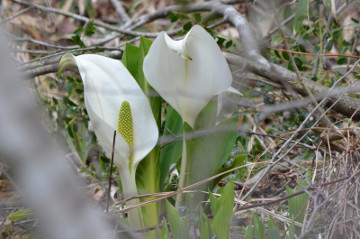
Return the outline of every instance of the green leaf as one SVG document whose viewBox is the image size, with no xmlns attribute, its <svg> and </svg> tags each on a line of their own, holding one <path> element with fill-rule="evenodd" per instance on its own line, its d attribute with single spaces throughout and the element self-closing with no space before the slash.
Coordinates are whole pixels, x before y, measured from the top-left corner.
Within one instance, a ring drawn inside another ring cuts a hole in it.
<svg viewBox="0 0 360 239">
<path fill-rule="evenodd" d="M 74 43 L 78 45 L 82 48 L 86 48 L 86 46 L 81 39 L 79 35 L 76 35 L 72 36 L 72 39 Z"/>
<path fill-rule="evenodd" d="M 220 198 L 218 202 L 219 204 L 219 208 L 217 211 L 212 224 L 212 229 L 217 238 L 225 238 L 223 239 L 229 238 L 232 218 L 233 213 L 234 197 L 234 189 L 233 180 L 231 179 L 228 183 L 223 189 L 223 191 Z"/>
<path fill-rule="evenodd" d="M 294 57 L 294 59 L 295 63 L 300 71 L 302 71 L 302 69 L 303 63 L 301 59 L 297 57 Z"/>
<path fill-rule="evenodd" d="M 213 216 L 216 216 L 218 210 L 220 206 L 219 201 L 217 197 L 213 195 L 213 194 L 210 190 L 209 194 L 211 207 Z"/>
<path fill-rule="evenodd" d="M 360 21 L 356 19 L 352 17 L 351 16 L 351 20 L 354 22 L 358 24 L 359 22 Z"/>
<path fill-rule="evenodd" d="M 177 141 L 169 143 L 162 148 L 160 154 L 160 187 L 162 191 L 164 188 L 164 183 L 170 169 L 170 166 L 175 163 L 181 158 L 182 154 L 182 140 Z M 164 130 L 163 135 L 167 137 L 172 137 L 172 135 L 181 135 L 183 130 L 183 122 L 181 117 L 170 105 L 167 110 L 165 125 L 166 130 Z"/>
<path fill-rule="evenodd" d="M 216 127 L 212 126 L 213 134 L 187 141 L 187 151 L 189 162 L 189 167 L 188 171 L 190 174 L 187 185 L 194 183 L 214 175 L 218 170 L 228 159 L 233 149 L 237 136 L 236 125 L 237 121 L 236 118 L 231 118 L 222 122 L 218 125 Z M 201 185 L 198 189 L 202 190 L 206 190 L 210 183 Z M 209 129 L 213 124 L 210 119 L 207 119 L 211 122 L 204 122 Z M 201 172 L 199 172 L 198 168 L 202 168 Z"/>
<path fill-rule="evenodd" d="M 211 223 L 209 219 L 204 212 L 203 208 L 201 208 L 200 215 L 199 226 L 198 226 L 200 233 L 200 239 L 210 239 L 212 238 Z"/>
<path fill-rule="evenodd" d="M 224 43 L 226 39 L 221 37 L 217 37 L 218 41 L 217 39 L 217 44 L 220 46 L 222 46 Z"/>
<path fill-rule="evenodd" d="M 303 223 L 305 216 L 307 208 L 307 204 L 309 196 L 305 193 L 296 196 L 289 199 L 288 200 L 289 212 L 290 216 L 294 218 L 298 222 Z M 295 190 L 291 190 L 291 188 L 286 185 L 286 190 L 288 195 L 290 195 L 297 192 L 301 190 L 301 185 L 307 186 L 305 185 L 307 184 L 305 179 L 304 179 L 299 182 L 299 183 Z M 295 233 L 298 235 L 302 234 L 301 233 L 301 228 L 297 227 L 295 227 Z M 311 173 L 307 171 L 307 175 L 310 179 L 311 177 Z"/>
<path fill-rule="evenodd" d="M 189 230 L 187 222 L 183 220 L 182 219 L 178 212 L 176 210 L 172 205 L 172 204 L 167 201 L 166 202 L 167 214 L 171 231 L 174 239 L 185 239 L 189 238 Z"/>
<path fill-rule="evenodd" d="M 149 93 L 152 89 L 145 79 L 143 71 L 143 61 L 151 45 L 152 41 L 146 38 L 142 37 L 140 39 L 140 46 L 138 47 L 127 43 L 123 55 L 122 61 L 125 66 L 133 76 L 143 91 L 148 97 L 151 108 L 158 126 L 160 129 L 161 119 L 161 98 L 157 97 L 149 97 Z M 159 169 L 160 147 L 156 146 L 140 163 L 137 169 L 136 176 L 137 185 L 139 193 L 144 194 L 152 194 L 160 191 L 159 185 L 160 173 Z M 158 224 L 159 213 L 159 203 L 152 203 L 141 208 L 145 226 L 153 226 Z M 156 238 L 155 231 L 150 231 L 146 233 L 148 238 Z M 147 198 L 145 200 L 149 200 L 152 198 Z M 145 199 L 141 199 L 142 202 Z"/>
<path fill-rule="evenodd" d="M 83 32 L 84 30 L 84 28 L 82 27 L 80 27 L 76 29 L 73 33 L 76 35 L 77 35 Z"/>
<path fill-rule="evenodd" d="M 190 185 L 209 177 L 213 176 L 220 167 L 227 161 L 234 146 L 237 136 L 236 126 L 237 120 L 233 118 L 227 120 L 214 127 L 216 117 L 217 102 L 210 102 L 200 114 L 195 123 L 195 129 L 199 129 L 203 131 L 211 130 L 212 132 L 206 136 L 198 137 L 186 141 L 187 167 L 186 171 L 187 175 L 185 185 Z M 201 201 L 204 200 L 206 195 L 202 194 L 193 194 L 191 200 L 189 200 L 189 204 L 190 210 L 200 210 L 196 205 Z M 211 181 L 196 187 L 196 190 L 208 191 L 209 187 L 212 183 Z"/>
<path fill-rule="evenodd" d="M 163 224 L 162 229 L 159 235 L 159 239 L 170 239 L 170 236 L 167 224 L 165 218 L 163 220 Z"/>
<path fill-rule="evenodd" d="M 192 27 L 192 22 L 188 22 L 183 26 L 183 30 L 185 31 L 189 31 Z"/>
<path fill-rule="evenodd" d="M 282 55 L 284 59 L 288 61 L 289 60 L 289 56 L 287 52 L 282 52 Z"/>
<path fill-rule="evenodd" d="M 271 239 L 276 239 L 281 238 L 281 234 L 279 229 L 274 222 L 274 221 L 271 215 L 269 216 L 268 227 L 268 238 Z"/>
<path fill-rule="evenodd" d="M 233 43 L 232 40 L 230 40 L 226 42 L 225 46 L 226 48 L 230 48 L 231 47 Z"/>
<path fill-rule="evenodd" d="M 337 62 L 337 64 L 341 65 L 347 63 L 347 58 L 345 57 L 338 57 Z"/>
<path fill-rule="evenodd" d="M 257 239 L 265 239 L 265 227 L 264 225 L 258 216 L 257 213 L 253 213 L 253 219 L 254 233 L 254 237 Z"/>
<path fill-rule="evenodd" d="M 142 36 L 140 36 L 140 47 L 139 45 L 140 51 L 140 58 L 138 67 L 139 77 L 136 79 L 140 86 L 144 92 L 148 97 L 157 125 L 160 130 L 160 134 L 162 133 L 161 128 L 161 116 L 162 104 L 162 100 L 159 96 L 155 96 L 156 91 L 150 86 L 146 80 L 145 76 L 143 72 L 143 62 L 149 50 L 152 43 L 152 41 Z"/>
<path fill-rule="evenodd" d="M 231 164 L 227 167 L 220 167 L 215 174 L 219 174 L 221 173 L 229 170 L 246 164 L 247 162 L 247 154 L 239 154 L 232 159 Z M 228 173 L 214 179 L 214 180 L 210 189 L 213 189 L 218 183 L 221 179 L 227 176 L 232 173 Z M 248 171 L 247 168 L 242 168 L 244 169 L 239 169 L 239 172 L 244 170 Z"/>
<path fill-rule="evenodd" d="M 140 53 L 140 48 L 128 43 L 126 43 L 122 58 L 122 62 L 124 65 L 129 71 L 135 79 L 138 79 L 139 77 L 139 73 L 138 71 L 139 67 Z"/>
<path fill-rule="evenodd" d="M 86 26 L 85 30 L 85 34 L 86 36 L 90 36 L 94 34 L 96 30 L 96 28 L 93 23 L 93 20 L 91 20 Z"/>
<path fill-rule="evenodd" d="M 216 122 L 217 109 L 218 105 L 217 97 L 214 97 L 207 105 L 199 114 L 196 120 L 195 124 L 194 129 L 204 130 L 205 129 L 213 128 Z"/>
<path fill-rule="evenodd" d="M 201 21 L 201 14 L 200 13 L 196 13 L 195 12 L 194 17 L 196 23 L 200 23 Z"/>
<path fill-rule="evenodd" d="M 252 221 L 251 221 L 246 230 L 244 237 L 244 239 L 253 239 L 253 232 Z"/>
<path fill-rule="evenodd" d="M 180 14 L 174 13 L 170 13 L 168 16 L 168 17 L 172 23 L 177 21 L 180 17 Z"/>
<path fill-rule="evenodd" d="M 295 234 L 296 233 L 295 222 L 293 215 L 291 218 L 291 223 L 289 227 L 289 231 Z M 289 233 L 286 237 L 286 239 L 293 239 L 292 235 L 290 234 Z"/>
<path fill-rule="evenodd" d="M 23 209 L 18 211 L 17 211 L 11 214 L 8 218 L 10 221 L 20 220 L 24 220 L 29 218 L 33 216 L 32 215 L 29 209 Z"/>
<path fill-rule="evenodd" d="M 294 25 L 295 31 L 299 34 L 300 34 L 303 26 L 303 21 L 306 17 L 307 19 L 308 14 L 309 0 L 298 0 L 298 5 L 297 3 L 296 9 L 294 21 Z"/>
<path fill-rule="evenodd" d="M 143 72 L 143 61 L 147 54 L 149 50 L 152 43 L 152 41 L 142 36 L 140 36 L 140 47 L 139 45 L 140 50 L 140 54 L 139 69 L 138 71 L 142 73 L 139 75 L 139 79 L 137 79 L 138 82 L 141 88 L 142 88 L 146 95 L 148 95 L 149 91 L 150 90 L 152 89 L 145 79 L 145 76 Z"/>
</svg>

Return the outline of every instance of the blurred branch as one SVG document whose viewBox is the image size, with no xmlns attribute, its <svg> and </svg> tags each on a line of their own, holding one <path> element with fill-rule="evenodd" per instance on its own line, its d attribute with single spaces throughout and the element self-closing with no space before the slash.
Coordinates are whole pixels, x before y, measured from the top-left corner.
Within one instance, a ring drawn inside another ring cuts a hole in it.
<svg viewBox="0 0 360 239">
<path fill-rule="evenodd" d="M 40 110 L 26 87 L 25 83 L 17 73 L 12 61 L 8 61 L 7 42 L 0 36 L 0 123 L 0 152 L 5 162 L 15 172 L 15 180 L 23 195 L 24 202 L 31 207 L 33 213 L 38 220 L 38 225 L 43 236 L 47 238 L 64 238 L 73 239 L 82 238 L 105 239 L 115 238 L 109 233 L 112 229 L 111 224 L 111 219 L 98 209 L 94 208 L 82 191 L 76 176 L 65 156 L 65 152 L 52 138 L 43 125 Z M 120 227 L 124 226 L 118 223 Z"/>
</svg>

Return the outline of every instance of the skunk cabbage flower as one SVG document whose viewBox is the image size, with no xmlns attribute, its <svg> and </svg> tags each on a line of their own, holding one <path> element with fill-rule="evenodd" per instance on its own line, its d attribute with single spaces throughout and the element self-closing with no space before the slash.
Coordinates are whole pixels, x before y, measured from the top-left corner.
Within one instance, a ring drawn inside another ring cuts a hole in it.
<svg viewBox="0 0 360 239">
<path fill-rule="evenodd" d="M 210 34 L 199 25 L 195 25 L 188 33 L 183 40 L 174 41 L 164 32 L 160 33 L 152 44 L 144 61 L 143 68 L 146 78 L 149 83 L 181 116 L 183 120 L 193 127 L 197 116 L 204 107 L 208 104 L 212 97 L 226 91 L 231 86 L 232 78 L 231 72 L 223 54 Z"/>
<path fill-rule="evenodd" d="M 113 135 L 115 130 L 117 131 L 114 152 L 114 163 L 118 166 L 123 186 L 125 197 L 133 196 L 137 194 L 135 179 L 135 175 L 136 169 L 139 163 L 153 148 L 156 144 L 158 139 L 158 128 L 147 98 L 133 77 L 123 65 L 120 61 L 97 55 L 86 54 L 77 56 L 67 53 L 61 58 L 59 72 L 62 72 L 65 67 L 69 65 L 74 65 L 78 67 L 84 86 L 85 104 L 89 117 L 99 142 L 108 157 L 112 155 Z"/>
</svg>

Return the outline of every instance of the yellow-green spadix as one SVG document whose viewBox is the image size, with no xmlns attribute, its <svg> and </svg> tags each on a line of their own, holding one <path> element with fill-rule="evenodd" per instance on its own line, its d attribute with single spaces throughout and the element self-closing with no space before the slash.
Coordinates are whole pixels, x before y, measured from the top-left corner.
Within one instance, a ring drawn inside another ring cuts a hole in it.
<svg viewBox="0 0 360 239">
<path fill-rule="evenodd" d="M 129 197 L 137 194 L 135 179 L 135 175 L 136 169 L 139 163 L 153 148 L 156 144 L 158 139 L 158 128 L 147 98 L 135 80 L 132 76 L 120 61 L 105 57 L 93 54 L 86 54 L 77 56 L 67 53 L 62 58 L 60 62 L 60 73 L 67 65 L 77 65 L 84 85 L 85 103 L 86 108 L 96 135 L 100 144 L 103 148 L 108 157 L 111 157 L 113 140 L 113 131 L 117 131 L 116 141 L 114 153 L 114 161 L 119 169 L 124 191 L 125 197 Z"/>
<path fill-rule="evenodd" d="M 209 102 L 211 98 L 229 89 L 232 81 L 232 75 L 224 56 L 215 41 L 208 32 L 199 25 L 195 25 L 188 33 L 183 40 L 175 41 L 170 38 L 167 34 L 163 32 L 154 40 L 144 61 L 143 68 L 146 78 L 149 83 L 181 116 L 183 120 L 193 127 L 197 116 L 200 112 Z"/>
</svg>

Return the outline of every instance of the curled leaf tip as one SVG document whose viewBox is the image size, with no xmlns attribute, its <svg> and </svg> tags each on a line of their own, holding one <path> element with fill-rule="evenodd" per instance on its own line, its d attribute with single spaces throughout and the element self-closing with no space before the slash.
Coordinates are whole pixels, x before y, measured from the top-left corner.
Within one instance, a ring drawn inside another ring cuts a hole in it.
<svg viewBox="0 0 360 239">
<path fill-rule="evenodd" d="M 72 66 L 77 66 L 77 62 L 76 61 L 75 56 L 70 53 L 65 53 L 60 60 L 58 72 L 58 76 L 60 79 L 61 75 L 61 74 L 67 67 Z"/>
</svg>

